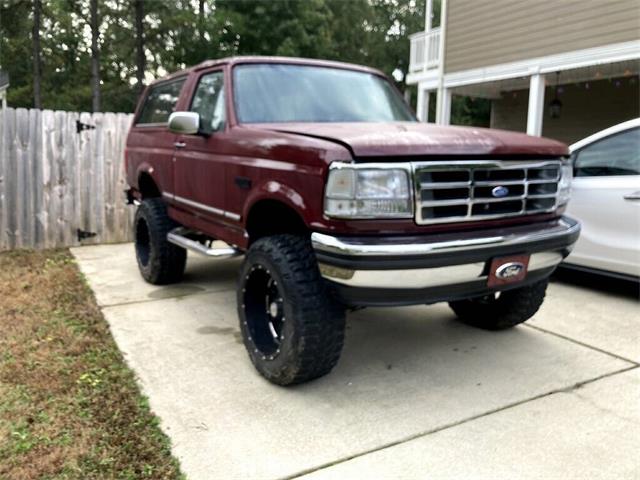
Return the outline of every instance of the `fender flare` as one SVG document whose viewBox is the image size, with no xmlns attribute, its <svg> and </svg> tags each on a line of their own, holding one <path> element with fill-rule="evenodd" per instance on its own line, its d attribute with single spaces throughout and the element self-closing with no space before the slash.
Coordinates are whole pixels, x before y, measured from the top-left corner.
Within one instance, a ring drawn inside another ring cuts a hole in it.
<svg viewBox="0 0 640 480">
<path fill-rule="evenodd" d="M 150 176 L 160 191 L 160 186 L 158 180 L 156 176 L 154 168 L 149 162 L 145 161 L 138 165 L 135 175 L 135 186 L 138 191 L 140 191 L 140 187 L 139 182 L 140 178 L 144 173 Z"/>
<path fill-rule="evenodd" d="M 255 205 L 264 200 L 277 201 L 292 209 L 302 220 L 308 226 L 307 216 L 309 215 L 309 209 L 305 201 L 303 196 L 291 187 L 278 181 L 270 180 L 265 182 L 251 192 L 245 203 L 242 214 L 245 224 L 251 211 Z"/>
</svg>

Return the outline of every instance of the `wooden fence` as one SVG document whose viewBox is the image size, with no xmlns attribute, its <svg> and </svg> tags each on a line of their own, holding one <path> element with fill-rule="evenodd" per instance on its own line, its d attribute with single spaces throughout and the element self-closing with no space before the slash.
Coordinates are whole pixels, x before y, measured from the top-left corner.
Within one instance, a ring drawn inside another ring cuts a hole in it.
<svg viewBox="0 0 640 480">
<path fill-rule="evenodd" d="M 130 240 L 133 209 L 124 204 L 123 192 L 126 187 L 123 164 L 125 142 L 132 115 L 109 113 L 92 114 L 60 111 L 16 109 L 8 108 L 0 111 L 0 250 L 19 248 L 46 248 L 79 245 L 82 232 L 96 233 L 81 243 L 106 243 Z"/>
</svg>

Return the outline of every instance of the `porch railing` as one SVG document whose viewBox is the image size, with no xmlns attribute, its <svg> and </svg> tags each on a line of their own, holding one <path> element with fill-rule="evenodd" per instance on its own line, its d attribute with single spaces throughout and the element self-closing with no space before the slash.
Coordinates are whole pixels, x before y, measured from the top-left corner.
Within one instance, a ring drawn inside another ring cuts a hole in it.
<svg viewBox="0 0 640 480">
<path fill-rule="evenodd" d="M 419 32 L 410 36 L 410 63 L 409 70 L 413 72 L 428 69 L 437 68 L 440 60 L 439 56 L 440 50 L 440 28 L 436 28 L 428 32 Z"/>
</svg>

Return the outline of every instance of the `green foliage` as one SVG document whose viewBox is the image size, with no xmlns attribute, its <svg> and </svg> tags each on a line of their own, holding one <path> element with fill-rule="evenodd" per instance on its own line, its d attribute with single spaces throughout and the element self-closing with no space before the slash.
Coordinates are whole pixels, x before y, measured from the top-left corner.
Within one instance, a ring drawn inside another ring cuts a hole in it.
<svg viewBox="0 0 640 480">
<path fill-rule="evenodd" d="M 376 67 L 390 75 L 397 67 L 406 74 L 409 52 L 408 35 L 423 28 L 425 0 L 175 0 L 170 2 L 144 1 L 144 21 L 147 80 L 208 59 L 234 55 L 276 55 L 331 59 L 365 64 Z M 47 0 L 43 5 L 41 37 L 42 51 L 42 94 L 44 108 L 72 110 L 89 110 L 91 105 L 90 74 L 91 51 L 90 47 L 89 0 Z M 135 13 L 133 0 L 99 0 L 102 109 L 106 111 L 133 111 L 136 99 L 135 76 Z M 13 107 L 29 107 L 33 104 L 31 31 L 33 23 L 32 0 L 0 0 L 0 66 L 9 72 L 11 79 L 8 101 Z"/>
<path fill-rule="evenodd" d="M 232 0 L 217 0 L 216 5 L 216 16 L 221 19 L 220 40 L 219 50 L 229 54 L 298 56 L 311 58 L 323 56 L 330 50 L 332 41 L 330 22 L 332 15 L 327 3 L 323 0 L 307 0 L 303 2 L 295 0 L 284 0 L 268 2 L 257 0 L 236 1 Z"/>
<path fill-rule="evenodd" d="M 33 99 L 33 89 L 30 81 L 32 68 L 31 61 L 31 43 L 30 32 L 33 24 L 30 18 L 31 3 L 26 1 L 14 1 L 0 0 L 0 67 L 9 72 L 12 86 L 8 93 L 8 104 L 19 106 L 31 106 Z"/>
<path fill-rule="evenodd" d="M 408 35 L 423 29 L 425 0 L 175 0 L 171 1 L 144 1 L 144 21 L 147 80 L 210 59 L 233 55 L 275 55 L 330 59 L 374 66 L 390 76 L 397 68 L 405 75 L 408 69 L 409 51 Z M 50 0 L 43 2 L 42 39 L 42 92 L 44 108 L 83 111 L 91 109 L 89 0 Z M 99 0 L 101 88 L 103 110 L 129 112 L 135 108 L 137 93 L 135 82 L 135 17 L 134 0 Z M 0 0 L 0 66 L 9 72 L 11 79 L 7 102 L 14 107 L 30 107 L 33 103 L 31 34 L 33 19 L 31 0 Z M 458 124 L 485 126 L 489 124 L 490 102 L 479 99 L 453 97 L 452 122 Z M 400 90 L 411 90 L 415 99 L 415 90 L 398 81 Z M 440 7 L 440 1 L 434 2 L 437 17 Z"/>
<path fill-rule="evenodd" d="M 482 127 L 490 127 L 491 100 L 480 98 L 453 96 L 452 102 L 451 119 L 452 124 L 459 125 L 464 125 Z"/>
</svg>

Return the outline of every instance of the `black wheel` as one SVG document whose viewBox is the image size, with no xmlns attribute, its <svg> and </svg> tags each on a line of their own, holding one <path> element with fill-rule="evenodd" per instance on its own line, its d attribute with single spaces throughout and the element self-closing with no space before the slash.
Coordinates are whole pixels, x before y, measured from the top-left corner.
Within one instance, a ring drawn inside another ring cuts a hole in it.
<svg viewBox="0 0 640 480">
<path fill-rule="evenodd" d="M 180 281 L 183 275 L 186 263 L 186 250 L 167 241 L 167 233 L 179 225 L 168 217 L 166 206 L 160 198 L 150 198 L 143 201 L 136 212 L 134 227 L 136 256 L 140 272 L 143 277 L 147 282 L 157 285 L 169 284 Z"/>
<path fill-rule="evenodd" d="M 536 313 L 543 302 L 548 284 L 548 279 L 530 285 L 515 289 L 497 293 L 482 297 L 449 302 L 450 306 L 461 321 L 475 327 L 490 330 L 499 330 L 509 328 L 526 321 Z"/>
<path fill-rule="evenodd" d="M 344 308 L 329 295 L 319 271 L 313 250 L 307 238 L 287 234 L 267 237 L 258 240 L 248 250 L 240 274 L 238 290 L 238 310 L 242 334 L 250 359 L 260 374 L 271 382 L 280 385 L 288 385 L 305 382 L 328 374 L 338 361 L 344 341 L 345 321 Z"/>
</svg>

